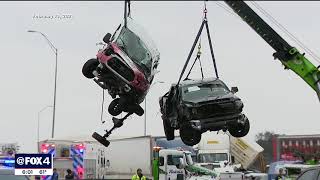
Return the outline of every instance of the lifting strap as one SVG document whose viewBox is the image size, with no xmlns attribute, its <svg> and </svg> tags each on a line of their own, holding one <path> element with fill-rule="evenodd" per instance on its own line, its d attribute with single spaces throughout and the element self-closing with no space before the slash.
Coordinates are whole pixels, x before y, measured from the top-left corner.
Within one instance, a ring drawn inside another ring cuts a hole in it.
<svg viewBox="0 0 320 180">
<path fill-rule="evenodd" d="M 191 70 L 192 70 L 194 65 L 197 60 L 199 61 L 200 67 L 202 78 L 203 80 L 204 78 L 203 71 L 201 62 L 200 58 L 201 54 L 201 39 L 200 39 L 198 47 L 198 50 L 197 55 L 188 73 L 185 79 L 183 80 L 188 80 L 189 74 L 190 76 Z"/>
<path fill-rule="evenodd" d="M 125 0 L 124 15 L 124 27 L 127 27 L 127 17 L 129 16 L 130 18 L 130 0 Z"/>
<path fill-rule="evenodd" d="M 127 16 L 130 17 L 131 17 L 131 5 L 130 7 L 131 3 L 130 0 L 128 0 L 128 12 Z"/>
<path fill-rule="evenodd" d="M 183 68 L 178 81 L 177 86 L 178 86 L 184 73 L 189 62 L 192 54 L 196 45 L 196 44 L 198 41 L 202 32 L 204 26 L 206 27 L 209 43 L 211 55 L 213 61 L 215 72 L 216 77 L 219 78 L 217 68 L 213 50 L 211 38 L 209 30 L 208 22 L 207 17 L 207 11 L 206 6 L 205 4 L 204 13 L 204 17 L 202 23 L 198 32 L 195 40 L 189 53 L 186 61 Z M 190 72 L 192 68 L 193 68 L 193 64 L 190 70 Z M 195 62 L 197 59 L 196 57 Z M 188 76 L 190 73 L 189 71 Z M 196 62 L 192 63 L 194 64 Z M 202 67 L 201 70 L 202 72 Z"/>
</svg>

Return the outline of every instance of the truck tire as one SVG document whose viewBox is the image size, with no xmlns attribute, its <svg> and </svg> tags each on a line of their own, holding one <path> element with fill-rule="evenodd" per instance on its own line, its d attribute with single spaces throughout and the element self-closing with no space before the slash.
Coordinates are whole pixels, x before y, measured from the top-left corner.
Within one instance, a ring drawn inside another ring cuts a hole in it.
<svg viewBox="0 0 320 180">
<path fill-rule="evenodd" d="M 248 133 L 250 129 L 250 124 L 249 120 L 245 117 L 244 124 L 236 123 L 238 124 L 229 127 L 228 129 L 230 133 L 233 137 L 237 137 L 237 138 L 246 136 Z"/>
<path fill-rule="evenodd" d="M 167 118 L 166 117 L 162 115 L 161 118 L 162 116 L 164 131 L 165 135 L 167 140 L 169 141 L 174 139 L 174 128 L 171 127 L 170 123 L 169 123 Z"/>
<path fill-rule="evenodd" d="M 138 115 L 138 116 L 142 116 L 144 114 L 144 110 L 140 105 L 135 103 L 136 104 L 129 104 L 127 103 L 129 102 L 125 101 L 121 103 L 125 104 L 121 106 L 123 106 L 122 109 L 125 112 L 134 113 Z M 123 96 L 122 98 L 124 98 Z"/>
<path fill-rule="evenodd" d="M 82 73 L 85 77 L 90 79 L 94 78 L 93 72 L 97 67 L 99 65 L 99 61 L 96 59 L 90 59 L 83 65 L 82 72 Z"/>
<path fill-rule="evenodd" d="M 103 137 L 96 132 L 95 131 L 92 135 L 93 138 L 106 147 L 108 147 L 110 143 L 107 139 Z"/>
<path fill-rule="evenodd" d="M 117 98 L 115 99 L 109 104 L 108 111 L 112 116 L 117 116 L 122 113 L 123 110 L 122 107 L 121 107 L 119 102 L 120 98 Z"/>
<path fill-rule="evenodd" d="M 180 129 L 180 135 L 181 139 L 185 145 L 191 146 L 195 145 L 199 143 L 201 139 L 201 132 L 193 129 L 192 127 L 188 126 L 181 126 Z"/>
</svg>

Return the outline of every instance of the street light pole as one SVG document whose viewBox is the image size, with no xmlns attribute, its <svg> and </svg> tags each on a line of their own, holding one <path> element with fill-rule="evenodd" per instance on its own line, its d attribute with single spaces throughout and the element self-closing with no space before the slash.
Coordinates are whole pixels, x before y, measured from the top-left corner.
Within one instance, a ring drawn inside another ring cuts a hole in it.
<svg viewBox="0 0 320 180">
<path fill-rule="evenodd" d="M 147 100 L 147 95 L 146 95 L 145 99 L 144 102 L 145 100 L 144 107 L 145 105 L 144 110 L 145 110 L 144 115 L 144 136 L 146 136 L 146 121 L 147 107 L 147 102 L 146 104 Z"/>
<path fill-rule="evenodd" d="M 146 136 L 146 126 L 147 112 L 147 95 L 145 96 L 144 105 L 144 112 L 145 110 L 144 115 L 144 136 Z M 162 81 L 157 81 L 153 83 L 152 83 L 149 90 L 156 84 L 159 83 L 165 83 Z"/>
<path fill-rule="evenodd" d="M 40 127 L 39 129 L 40 125 L 40 113 L 47 109 L 49 107 L 53 107 L 50 105 L 48 105 L 44 107 L 38 112 L 38 116 L 37 129 L 37 141 L 38 147 L 37 148 L 39 153 L 39 144 L 40 138 L 39 137 L 40 131 Z"/>
<path fill-rule="evenodd" d="M 58 54 L 58 50 L 47 37 L 46 35 L 41 32 L 32 30 L 28 30 L 28 32 L 34 33 L 38 33 L 42 35 L 46 40 L 47 42 L 50 46 L 50 47 L 54 53 L 55 55 L 55 72 L 54 89 L 54 95 L 53 108 L 53 112 L 52 127 L 52 131 L 51 138 L 54 138 L 55 121 L 56 104 L 56 92 L 57 76 L 57 68 Z"/>
<path fill-rule="evenodd" d="M 55 75 L 54 90 L 54 96 L 53 109 L 53 113 L 52 128 L 52 133 L 51 138 L 54 138 L 55 121 L 56 107 L 56 93 L 57 77 L 57 66 L 58 54 L 58 50 L 56 49 L 55 53 L 56 57 L 55 62 Z"/>
</svg>

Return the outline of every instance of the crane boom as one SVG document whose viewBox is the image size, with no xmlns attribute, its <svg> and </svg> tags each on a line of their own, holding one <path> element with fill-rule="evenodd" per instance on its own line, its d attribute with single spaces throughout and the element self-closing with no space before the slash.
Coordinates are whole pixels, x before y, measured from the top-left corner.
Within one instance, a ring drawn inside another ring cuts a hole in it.
<svg viewBox="0 0 320 180">
<path fill-rule="evenodd" d="M 290 69 L 298 75 L 315 90 L 320 100 L 320 75 L 319 66 L 317 67 L 310 62 L 304 55 L 299 52 L 296 48 L 291 46 L 270 26 L 256 13 L 243 1 L 225 1 L 226 4 L 238 15 L 258 34 L 276 51 L 273 55 L 275 59 L 279 59 L 286 69 Z"/>
</svg>

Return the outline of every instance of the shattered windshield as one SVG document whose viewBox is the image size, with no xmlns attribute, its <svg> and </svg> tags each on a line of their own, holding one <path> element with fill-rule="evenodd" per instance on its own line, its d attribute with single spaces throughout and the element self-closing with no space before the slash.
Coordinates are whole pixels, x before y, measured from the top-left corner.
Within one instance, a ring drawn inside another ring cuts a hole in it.
<svg viewBox="0 0 320 180">
<path fill-rule="evenodd" d="M 198 158 L 198 162 L 201 163 L 217 163 L 221 161 L 228 161 L 228 155 L 225 153 L 208 153 L 204 154 L 199 154 Z"/>
<path fill-rule="evenodd" d="M 120 33 L 120 34 L 116 40 L 115 43 L 128 55 L 130 59 L 140 66 L 146 73 L 146 74 L 150 74 L 151 67 L 152 65 L 152 61 L 150 53 L 138 36 L 133 33 L 133 32 L 126 28 L 123 28 Z"/>
<path fill-rule="evenodd" d="M 203 98 L 210 97 L 217 97 L 225 95 L 229 93 L 230 92 L 228 88 L 224 85 L 220 83 L 214 83 L 210 84 L 202 84 L 192 85 L 186 86 L 182 88 L 183 94 L 183 100 L 188 101 L 192 101 Z"/>
<path fill-rule="evenodd" d="M 120 32 L 118 37 L 116 38 L 115 43 L 127 54 L 129 58 L 141 68 L 142 68 L 146 75 L 149 76 L 151 72 L 153 64 L 153 61 L 157 62 L 159 60 L 160 56 L 160 55 L 155 45 L 154 45 L 152 40 L 143 29 L 142 27 L 135 23 L 132 19 L 128 18 L 127 24 L 127 28 L 123 26 Z"/>
</svg>

